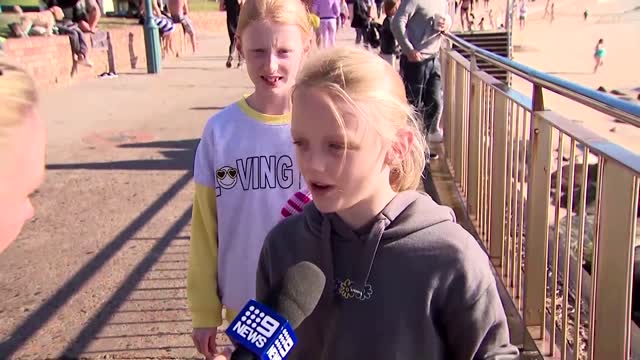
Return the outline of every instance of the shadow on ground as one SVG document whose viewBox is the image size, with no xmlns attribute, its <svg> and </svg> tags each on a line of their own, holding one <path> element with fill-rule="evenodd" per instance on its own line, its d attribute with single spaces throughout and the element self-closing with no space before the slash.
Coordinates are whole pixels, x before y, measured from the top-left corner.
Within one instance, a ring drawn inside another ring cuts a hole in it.
<svg viewBox="0 0 640 360">
<path fill-rule="evenodd" d="M 108 243 L 63 284 L 57 291 L 18 325 L 0 345 L 1 358 L 10 358 L 46 325 L 56 314 L 63 307 L 117 254 L 127 246 L 139 241 L 153 241 L 153 247 L 144 256 L 102 306 L 66 346 L 62 354 L 65 359 L 77 358 L 80 354 L 113 352 L 117 353 L 137 351 L 121 340 L 139 335 L 150 338 L 150 348 L 139 349 L 153 350 L 155 355 L 162 351 L 170 358 L 174 356 L 171 351 L 192 350 L 186 332 L 175 332 L 176 328 L 191 329 L 186 308 L 186 291 L 184 287 L 189 245 L 188 234 L 181 233 L 191 220 L 191 207 L 185 210 L 161 238 L 135 238 L 136 234 L 186 187 L 192 178 L 193 155 L 199 139 L 121 144 L 116 148 L 146 148 L 169 149 L 159 151 L 167 159 L 121 161 L 102 163 L 50 164 L 47 169 L 64 170 L 86 169 L 93 170 L 185 170 L 184 174 L 166 189 L 163 193 L 124 228 Z M 160 316 L 151 317 L 153 321 L 147 321 L 135 315 L 155 312 L 161 314 L 162 321 L 156 321 Z M 163 323 L 175 331 L 170 331 L 159 327 Z M 171 339 L 180 341 L 181 345 L 171 343 Z M 101 339 L 108 340 L 107 344 L 100 344 Z M 157 338 L 168 335 L 172 339 Z M 97 342 L 98 349 L 94 350 L 94 342 Z M 122 308 L 125 303 L 132 308 Z"/>
<path fill-rule="evenodd" d="M 98 170 L 183 170 L 192 171 L 194 155 L 199 141 L 199 139 L 187 139 L 189 140 L 169 141 L 159 141 L 139 143 L 131 143 L 118 145 L 117 148 L 146 148 L 171 149 L 169 150 L 158 150 L 159 153 L 164 156 L 164 159 L 152 159 L 130 160 L 106 162 L 75 163 L 63 164 L 47 164 L 46 168 L 50 170 L 73 170 L 77 169 Z"/>
</svg>

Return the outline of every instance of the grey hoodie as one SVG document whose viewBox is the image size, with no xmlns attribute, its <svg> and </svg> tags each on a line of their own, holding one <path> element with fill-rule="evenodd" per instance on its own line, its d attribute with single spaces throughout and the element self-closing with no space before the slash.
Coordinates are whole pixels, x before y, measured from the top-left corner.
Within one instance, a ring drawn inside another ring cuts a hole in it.
<svg viewBox="0 0 640 360">
<path fill-rule="evenodd" d="M 336 214 L 322 214 L 311 202 L 302 213 L 284 220 L 271 231 L 265 242 L 258 267 L 257 284 L 257 299 L 266 297 L 269 289 L 277 285 L 288 268 L 301 261 L 309 261 L 317 265 L 325 274 L 327 282 L 318 306 L 296 331 L 298 342 L 289 359 L 409 360 L 420 359 L 517 359 L 518 350 L 510 344 L 505 313 L 500 301 L 488 258 L 474 238 L 457 224 L 450 209 L 436 204 L 429 196 L 418 192 L 408 191 L 397 195 L 364 231 L 353 231 Z"/>
<path fill-rule="evenodd" d="M 419 51 L 426 59 L 437 55 L 440 48 L 441 37 L 434 28 L 435 15 L 438 14 L 442 16 L 446 14 L 446 4 L 445 0 L 402 0 L 398 10 L 392 21 L 391 29 L 404 54 L 407 54 L 414 49 Z"/>
</svg>

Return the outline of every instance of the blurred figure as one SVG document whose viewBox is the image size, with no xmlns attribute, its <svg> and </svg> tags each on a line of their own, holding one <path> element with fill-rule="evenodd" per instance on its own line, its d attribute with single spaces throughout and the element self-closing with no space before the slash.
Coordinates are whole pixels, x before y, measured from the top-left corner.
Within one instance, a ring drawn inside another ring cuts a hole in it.
<svg viewBox="0 0 640 360">
<path fill-rule="evenodd" d="M 526 25 L 526 18 L 528 13 L 528 9 L 526 3 L 526 1 L 522 1 L 519 10 L 519 26 L 520 30 L 524 30 Z"/>
<path fill-rule="evenodd" d="M 0 252 L 4 251 L 15 239 L 21 230 L 25 222 L 33 217 L 34 210 L 29 197 L 39 186 L 44 176 L 44 160 L 46 137 L 45 127 L 37 111 L 37 94 L 33 81 L 29 75 L 19 68 L 8 63 L 4 59 L 0 59 L 0 115 Z"/>
<path fill-rule="evenodd" d="M 606 51 L 604 47 L 604 41 L 603 39 L 599 39 L 598 43 L 596 44 L 595 51 L 594 55 L 595 65 L 593 72 L 596 73 L 599 67 L 603 65 L 603 60 L 606 53 Z"/>
</svg>

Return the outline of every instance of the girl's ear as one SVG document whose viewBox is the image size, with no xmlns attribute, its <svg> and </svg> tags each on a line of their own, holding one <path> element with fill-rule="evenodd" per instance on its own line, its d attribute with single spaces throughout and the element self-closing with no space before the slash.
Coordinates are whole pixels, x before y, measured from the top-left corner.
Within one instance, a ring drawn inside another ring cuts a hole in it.
<svg viewBox="0 0 640 360">
<path fill-rule="evenodd" d="M 402 129 L 397 131 L 396 138 L 392 143 L 387 153 L 386 160 L 387 164 L 393 167 L 393 165 L 401 163 L 408 155 L 413 144 L 414 140 L 414 136 L 413 132 L 407 129 Z"/>
<path fill-rule="evenodd" d="M 313 44 L 313 36 L 308 37 L 304 42 L 303 40 L 303 58 L 306 58 L 310 52 Z"/>
</svg>

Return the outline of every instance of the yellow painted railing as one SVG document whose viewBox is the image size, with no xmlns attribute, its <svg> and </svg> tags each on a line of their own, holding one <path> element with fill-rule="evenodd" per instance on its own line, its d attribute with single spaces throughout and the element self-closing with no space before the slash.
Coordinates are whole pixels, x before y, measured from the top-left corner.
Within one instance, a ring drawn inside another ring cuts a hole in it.
<svg viewBox="0 0 640 360">
<path fill-rule="evenodd" d="M 631 346 L 637 327 L 632 320 L 631 296 L 639 191 L 640 155 L 609 141 L 578 123 L 544 107 L 543 89 L 554 92 L 574 101 L 579 106 L 585 106 L 636 126 L 640 126 L 640 106 L 568 82 L 482 50 L 452 35 L 446 37 L 467 53 L 466 57 L 448 48 L 441 51 L 444 91 L 443 125 L 445 132 L 444 149 L 446 161 L 478 234 L 519 311 L 527 330 L 544 356 L 551 358 L 627 359 L 632 357 Z M 481 58 L 531 82 L 531 96 L 523 96 L 477 68 L 476 61 Z"/>
</svg>

